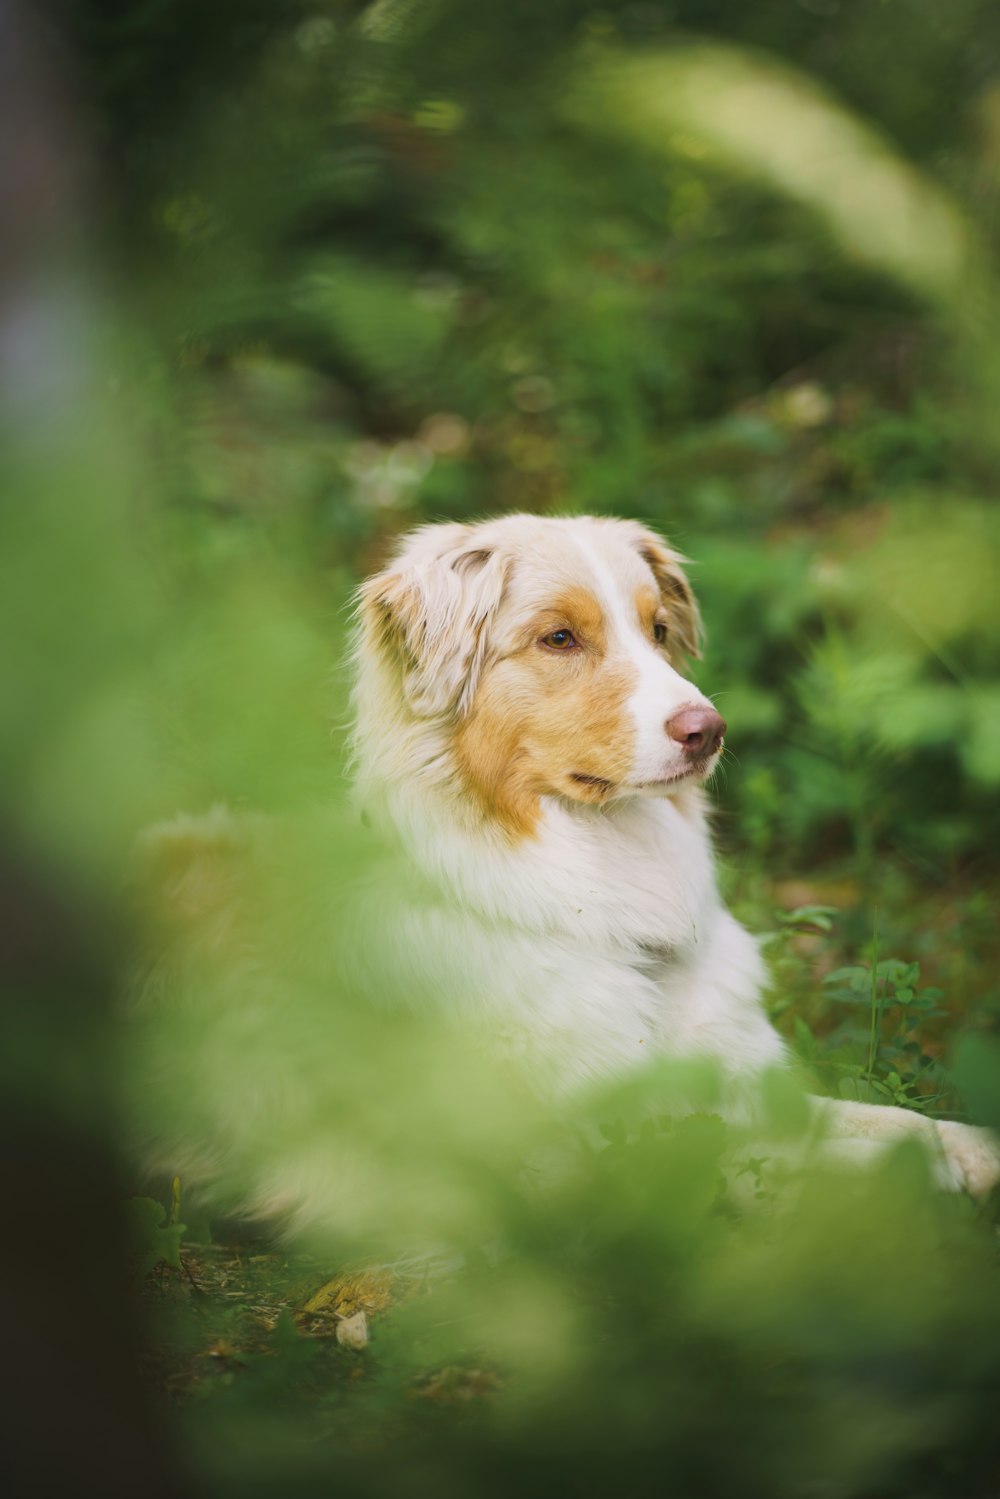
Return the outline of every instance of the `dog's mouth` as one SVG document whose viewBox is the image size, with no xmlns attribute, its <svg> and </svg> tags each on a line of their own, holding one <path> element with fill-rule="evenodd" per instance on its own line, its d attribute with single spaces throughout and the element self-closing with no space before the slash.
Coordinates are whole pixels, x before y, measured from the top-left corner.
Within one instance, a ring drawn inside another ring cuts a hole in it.
<svg viewBox="0 0 1000 1499">
<path fill-rule="evenodd" d="M 693 762 L 671 775 L 633 784 L 629 789 L 639 791 L 647 790 L 654 791 L 661 791 L 692 779 L 697 780 L 705 779 L 714 771 L 718 751 Z"/>
<path fill-rule="evenodd" d="M 614 783 L 607 779 L 584 773 L 570 773 L 570 779 L 577 784 L 602 795 L 608 794 L 614 788 Z"/>
<path fill-rule="evenodd" d="M 713 772 L 719 752 L 713 752 L 687 764 L 671 775 L 635 783 L 622 783 L 621 790 L 628 792 L 643 791 L 662 792 L 674 786 L 692 779 L 699 780 L 707 778 Z M 582 789 L 586 789 L 603 798 L 611 795 L 617 788 L 615 782 L 589 773 L 574 772 L 569 774 L 569 779 Z"/>
</svg>

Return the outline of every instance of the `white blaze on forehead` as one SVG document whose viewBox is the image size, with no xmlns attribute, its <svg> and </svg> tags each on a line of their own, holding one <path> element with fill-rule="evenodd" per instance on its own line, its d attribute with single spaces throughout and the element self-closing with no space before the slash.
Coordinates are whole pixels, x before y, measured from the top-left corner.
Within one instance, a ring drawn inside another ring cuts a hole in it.
<svg viewBox="0 0 1000 1499">
<path fill-rule="evenodd" d="M 630 781 L 637 783 L 659 780 L 676 772 L 684 761 L 680 750 L 667 734 L 665 723 L 685 705 L 710 705 L 704 695 L 670 666 L 652 640 L 643 633 L 637 617 L 633 586 L 623 571 L 616 570 L 591 537 L 575 530 L 572 537 L 586 562 L 594 588 L 610 626 L 609 646 L 626 656 L 636 671 L 635 687 L 625 707 L 636 727 Z"/>
</svg>

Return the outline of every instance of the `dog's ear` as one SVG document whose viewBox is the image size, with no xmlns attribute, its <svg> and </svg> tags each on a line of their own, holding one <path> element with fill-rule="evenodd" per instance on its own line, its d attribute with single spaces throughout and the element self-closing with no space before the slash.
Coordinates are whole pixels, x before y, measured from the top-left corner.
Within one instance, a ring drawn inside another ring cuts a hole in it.
<svg viewBox="0 0 1000 1499">
<path fill-rule="evenodd" d="M 653 571 L 663 602 L 671 621 L 670 634 L 684 654 L 696 658 L 700 656 L 703 637 L 703 629 L 699 607 L 682 566 L 685 559 L 653 532 L 643 529 L 638 533 L 637 542 L 640 554 Z"/>
<path fill-rule="evenodd" d="M 369 645 L 399 657 L 403 668 L 403 686 L 410 706 L 421 718 L 465 710 L 471 701 L 488 652 L 490 627 L 502 600 L 508 564 L 495 549 L 476 542 L 474 529 L 465 525 L 428 526 L 411 538 L 397 562 L 362 585 L 359 596 L 362 637 Z"/>
</svg>

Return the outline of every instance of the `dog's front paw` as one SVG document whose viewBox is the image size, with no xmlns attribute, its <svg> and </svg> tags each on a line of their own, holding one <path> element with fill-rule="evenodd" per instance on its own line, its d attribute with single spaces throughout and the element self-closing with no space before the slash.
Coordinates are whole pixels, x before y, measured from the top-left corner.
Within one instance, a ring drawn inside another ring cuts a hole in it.
<svg viewBox="0 0 1000 1499">
<path fill-rule="evenodd" d="M 952 1121 L 936 1121 L 936 1130 L 948 1165 L 958 1187 L 976 1198 L 986 1196 L 1000 1181 L 1000 1139 L 989 1130 Z"/>
</svg>

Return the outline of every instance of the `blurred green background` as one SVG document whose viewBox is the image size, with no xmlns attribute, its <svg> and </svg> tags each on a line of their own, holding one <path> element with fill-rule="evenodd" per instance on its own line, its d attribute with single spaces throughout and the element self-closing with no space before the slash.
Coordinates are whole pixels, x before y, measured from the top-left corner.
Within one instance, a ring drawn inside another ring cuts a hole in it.
<svg viewBox="0 0 1000 1499">
<path fill-rule="evenodd" d="M 986 0 L 708 0 L 672 3 L 272 0 L 62 0 L 36 13 L 3 5 L 0 305 L 0 610 L 9 1039 L 0 1066 L 26 1165 L 16 1179 L 26 1306 L 50 1305 L 51 1276 L 77 1275 L 88 1312 L 56 1408 L 77 1411 L 88 1357 L 109 1348 L 79 1438 L 108 1492 L 139 1465 L 187 1491 L 266 1494 L 546 1491 L 824 1496 L 995 1494 L 1000 1305 L 988 1215 L 926 1197 L 917 1164 L 902 1158 L 868 1183 L 823 1182 L 796 1220 L 733 1222 L 716 1193 L 720 1143 L 711 1121 L 635 1135 L 611 1117 L 606 1150 L 540 1201 L 511 1165 L 540 1121 L 466 1056 L 459 1087 L 440 1060 L 452 1044 L 428 1018 L 387 1025 L 358 1006 L 345 977 L 320 980 L 286 914 L 355 875 L 368 857 L 342 814 L 349 591 L 413 523 L 521 509 L 615 513 L 647 520 L 690 557 L 710 642 L 696 679 L 727 716 L 732 753 L 715 788 L 726 895 L 770 945 L 775 1019 L 829 1090 L 987 1122 L 997 1119 L 1000 690 L 997 216 L 1000 205 L 1000 12 Z M 346 1143 L 371 1199 L 312 1245 L 328 1271 L 373 1248 L 380 1212 L 399 1243 L 464 1240 L 463 1274 L 389 1311 L 365 1356 L 307 1335 L 276 1250 L 243 1300 L 268 1314 L 221 1327 L 177 1264 L 145 1288 L 158 1327 L 142 1336 L 150 1399 L 171 1414 L 131 1456 L 111 1300 L 123 1237 L 120 1144 L 137 1126 L 209 1133 L 265 1075 L 306 1098 L 276 1137 L 232 1136 L 234 1182 Z M 149 822 L 220 803 L 310 823 L 309 848 L 286 858 L 265 1003 L 241 1033 L 198 1008 L 234 981 L 212 969 L 137 1061 L 114 1016 L 136 930 L 123 888 L 129 848 Z M 882 1029 L 872 1053 L 865 966 L 881 962 Z M 38 1326 L 28 1317 L 13 1365 L 35 1369 Z M 81 1237 L 68 1272 L 60 1245 L 67 1220 Z"/>
</svg>

